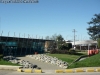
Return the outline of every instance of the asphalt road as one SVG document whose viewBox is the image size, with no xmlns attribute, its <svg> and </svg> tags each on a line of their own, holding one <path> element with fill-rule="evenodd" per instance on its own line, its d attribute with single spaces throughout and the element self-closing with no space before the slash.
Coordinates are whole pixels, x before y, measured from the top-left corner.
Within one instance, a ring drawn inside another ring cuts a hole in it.
<svg viewBox="0 0 100 75">
<path fill-rule="evenodd" d="M 0 70 L 0 75 L 8 75 L 9 73 L 12 74 L 10 73 L 15 72 L 17 71 L 5 70 Z"/>
<path fill-rule="evenodd" d="M 15 72 L 15 71 L 11 72 L 9 71 L 9 72 L 7 71 L 7 72 L 4 71 L 4 72 L 2 72 L 2 74 L 1 74 L 1 71 L 0 71 L 0 75 L 100 75 L 100 72 L 83 72 L 83 73 L 24 73 L 24 72 Z M 4 73 L 4 74 L 3 73 Z"/>
</svg>

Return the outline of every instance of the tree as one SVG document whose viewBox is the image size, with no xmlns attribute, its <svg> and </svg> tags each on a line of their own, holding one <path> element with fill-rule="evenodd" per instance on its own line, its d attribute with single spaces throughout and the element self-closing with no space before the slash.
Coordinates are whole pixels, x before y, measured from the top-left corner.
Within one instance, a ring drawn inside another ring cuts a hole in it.
<svg viewBox="0 0 100 75">
<path fill-rule="evenodd" d="M 99 37 L 97 41 L 98 42 L 98 46 L 100 49 L 100 39 Z"/>
<path fill-rule="evenodd" d="M 50 40 L 50 37 L 48 36 L 45 37 L 46 40 Z"/>
<path fill-rule="evenodd" d="M 51 36 L 47 36 L 45 37 L 46 40 L 49 40 L 45 42 L 45 47 L 47 50 L 53 50 L 53 49 L 56 49 L 57 45 L 56 43 L 57 34 L 55 34 Z M 50 40 L 50 41 L 49 41 Z"/>
<path fill-rule="evenodd" d="M 51 40 L 55 40 L 56 42 L 57 34 L 53 34 L 55 35 L 51 35 L 53 36 L 49 39 Z"/>
<path fill-rule="evenodd" d="M 64 38 L 63 39 L 62 35 L 59 34 L 56 38 L 57 48 L 57 49 L 61 49 L 60 48 L 62 49 L 63 44 L 65 43 Z"/>
<path fill-rule="evenodd" d="M 92 25 L 87 28 L 88 32 L 89 36 L 90 34 L 90 39 L 94 40 L 98 40 L 96 39 L 100 38 L 100 14 L 95 14 L 94 16 L 96 17 L 92 18 L 90 22 L 87 23 L 90 25 Z"/>
</svg>

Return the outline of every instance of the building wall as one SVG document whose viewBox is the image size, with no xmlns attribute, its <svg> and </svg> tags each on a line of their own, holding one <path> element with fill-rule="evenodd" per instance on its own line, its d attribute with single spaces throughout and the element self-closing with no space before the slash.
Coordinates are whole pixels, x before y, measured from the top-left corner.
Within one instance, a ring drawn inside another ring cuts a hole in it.
<svg viewBox="0 0 100 75">
<path fill-rule="evenodd" d="M 13 56 L 21 55 L 34 54 L 35 52 L 39 53 L 43 53 L 44 52 L 45 44 L 45 40 L 41 39 L 37 39 L 23 38 L 10 37 L 6 37 L 2 36 L 1 38 L 0 36 L 0 54 L 7 55 L 15 55 Z"/>
</svg>

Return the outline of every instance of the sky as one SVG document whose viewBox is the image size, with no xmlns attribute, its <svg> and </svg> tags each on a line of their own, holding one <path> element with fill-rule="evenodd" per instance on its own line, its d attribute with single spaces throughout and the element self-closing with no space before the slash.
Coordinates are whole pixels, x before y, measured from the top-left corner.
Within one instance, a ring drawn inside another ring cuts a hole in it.
<svg viewBox="0 0 100 75">
<path fill-rule="evenodd" d="M 6 3 L 0 3 L 0 34 L 3 36 L 8 36 L 8 35 L 12 37 L 19 37 L 19 34 L 21 38 L 22 37 L 28 38 L 28 34 L 31 38 L 41 38 L 45 39 L 46 36 L 50 36 L 50 37 L 55 34 L 59 35 L 60 34 L 62 35 L 65 40 L 73 40 L 74 38 L 73 35 L 74 37 L 73 29 L 77 30 L 76 31 L 75 33 L 76 37 L 75 39 L 78 40 L 89 40 L 89 36 L 90 37 L 87 33 L 87 31 L 86 29 L 90 26 L 86 23 L 92 20 L 90 19 L 95 16 L 93 15 L 95 14 L 99 14 L 100 12 L 100 0 L 38 0 L 38 3 L 10 3 L 4 4 Z"/>
</svg>

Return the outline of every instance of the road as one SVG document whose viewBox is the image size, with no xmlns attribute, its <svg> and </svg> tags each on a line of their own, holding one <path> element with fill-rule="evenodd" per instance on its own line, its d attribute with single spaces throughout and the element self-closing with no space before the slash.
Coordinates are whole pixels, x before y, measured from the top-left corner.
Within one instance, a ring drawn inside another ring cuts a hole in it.
<svg viewBox="0 0 100 75">
<path fill-rule="evenodd" d="M 0 70 L 0 75 L 8 75 L 9 73 L 12 74 L 10 73 L 15 72 L 17 71 L 5 70 Z"/>
<path fill-rule="evenodd" d="M 77 73 L 37 73 L 39 74 L 35 73 L 27 73 L 14 71 L 6 70 L 0 70 L 0 75 L 67 75 L 65 74 L 70 75 L 100 75 L 100 72 L 89 72 Z"/>
</svg>

